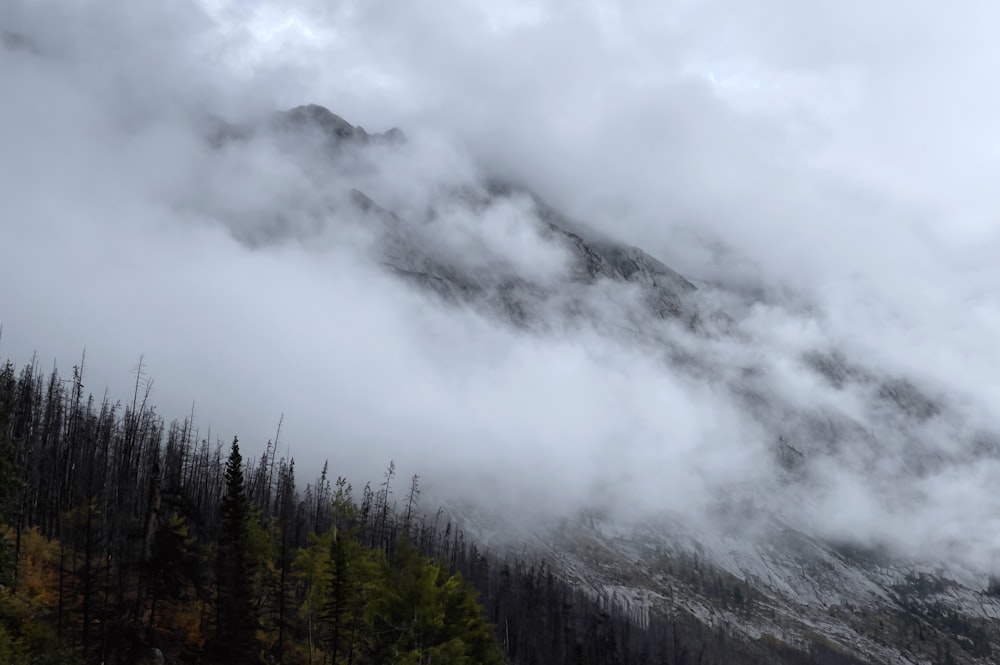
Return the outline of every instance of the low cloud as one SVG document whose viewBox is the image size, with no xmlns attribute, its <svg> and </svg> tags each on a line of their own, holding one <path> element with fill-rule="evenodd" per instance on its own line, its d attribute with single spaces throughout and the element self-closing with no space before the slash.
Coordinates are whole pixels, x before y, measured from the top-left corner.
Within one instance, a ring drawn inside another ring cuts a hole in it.
<svg viewBox="0 0 1000 665">
<path fill-rule="evenodd" d="M 89 389 L 124 396 L 142 354 L 161 414 L 183 418 L 193 407 L 203 434 L 263 443 L 284 413 L 282 439 L 307 470 L 329 457 L 335 471 L 374 480 L 391 458 L 445 495 L 566 512 L 598 504 L 621 515 L 708 514 L 719 501 L 751 499 L 762 509 L 824 536 L 893 545 L 912 555 L 952 557 L 989 566 L 998 546 L 996 381 L 998 317 L 994 192 L 982 174 L 996 171 L 987 138 L 995 115 L 961 110 L 998 105 L 975 81 L 986 64 L 970 56 L 988 7 L 942 21 L 898 4 L 890 16 L 809 10 L 775 0 L 760 17 L 715 2 L 670 12 L 655 4 L 515 5 L 371 3 L 182 3 L 158 10 L 122 3 L 13 2 L 0 9 L 5 37 L 0 68 L 7 92 L 0 114 L 0 248 L 0 352 L 22 363 L 34 352 L 68 370 L 86 348 Z M 650 312 L 641 286 L 619 280 L 573 281 L 573 249 L 528 193 L 496 196 L 497 181 L 526 185 L 595 235 L 639 246 L 697 283 L 677 318 Z M 401 126 L 408 138 L 329 151 L 323 142 L 267 130 L 271 111 L 316 102 L 375 133 Z M 394 224 L 404 230 L 406 258 L 446 266 L 473 295 L 455 303 L 400 272 L 384 230 Z M 933 63 L 900 38 L 897 13 L 943 58 Z M 211 118 L 262 130 L 213 146 Z M 522 290 L 528 310 L 512 317 L 496 285 Z"/>
</svg>

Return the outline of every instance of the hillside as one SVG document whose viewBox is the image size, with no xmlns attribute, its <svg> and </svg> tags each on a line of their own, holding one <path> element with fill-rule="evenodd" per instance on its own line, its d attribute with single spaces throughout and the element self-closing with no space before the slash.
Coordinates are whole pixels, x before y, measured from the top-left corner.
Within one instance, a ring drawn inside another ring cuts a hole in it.
<svg viewBox="0 0 1000 665">
<path fill-rule="evenodd" d="M 556 336 L 583 329 L 638 349 L 664 370 L 725 392 L 765 443 L 752 454 L 767 457 L 773 472 L 765 482 L 713 486 L 708 504 L 695 511 L 638 509 L 593 497 L 575 510 L 555 516 L 538 509 L 538 520 L 527 526 L 511 514 L 462 503 L 452 514 L 474 540 L 498 551 L 528 552 L 601 602 L 620 608 L 641 625 L 653 612 L 681 612 L 755 642 L 765 636 L 808 650 L 818 637 L 837 651 L 874 662 L 990 662 L 997 637 L 1000 602 L 990 590 L 991 578 L 977 554 L 925 546 L 921 555 L 890 537 L 831 532 L 802 510 L 826 483 L 823 464 L 844 465 L 864 483 L 905 494 L 936 478 L 977 465 L 995 454 L 996 433 L 964 424 L 961 409 L 917 379 L 866 366 L 833 348 L 805 347 L 793 358 L 768 358 L 767 330 L 747 328 L 756 308 L 774 306 L 706 282 L 699 287 L 642 250 L 618 242 L 562 215 L 526 188 L 486 178 L 482 183 L 439 194 L 419 219 L 400 216 L 353 186 L 345 204 L 358 208 L 375 239 L 369 250 L 389 270 L 452 306 L 473 309 L 526 335 Z M 297 119 L 282 130 L 322 148 L 332 163 L 341 163 L 353 149 L 364 155 L 368 134 L 314 105 L 279 117 Z M 508 210 L 520 211 L 526 231 L 565 262 L 541 267 L 506 242 L 490 245 L 488 224 Z M 789 362 L 812 383 L 808 402 L 782 388 L 781 364 Z M 455 253 L 450 216 L 464 213 L 483 226 L 458 231 L 471 234 L 468 251 Z M 751 608 L 733 607 L 734 588 Z M 279 243 L 286 237 L 278 231 L 270 240 Z"/>
<path fill-rule="evenodd" d="M 597 376 L 615 419 L 607 430 L 590 431 L 588 414 L 552 406 L 551 439 L 515 448 L 522 477 L 498 470 L 438 471 L 434 460 L 412 470 L 430 477 L 423 503 L 416 477 L 404 494 L 391 466 L 382 481 L 352 492 L 327 469 L 304 485 L 276 437 L 242 468 L 247 514 L 233 537 L 224 536 L 234 490 L 227 445 L 198 431 L 193 420 L 167 421 L 154 410 L 140 361 L 132 398 L 119 403 L 86 395 L 82 360 L 68 381 L 33 364 L 6 367 L 0 389 L 6 564 L 3 652 L 11 662 L 133 662 L 159 649 L 169 662 L 318 662 L 340 653 L 338 662 L 491 662 L 501 649 L 512 663 L 989 663 L 1000 643 L 1000 599 L 989 571 L 990 536 L 937 518 L 945 482 L 996 460 L 998 435 L 963 400 L 927 380 L 852 355 L 807 331 L 824 323 L 796 296 L 686 278 L 655 257 L 561 213 L 524 185 L 490 175 L 419 180 L 435 153 L 397 130 L 372 134 L 319 106 L 310 104 L 245 125 L 205 116 L 196 125 L 207 164 L 238 170 L 263 155 L 284 169 L 265 205 L 229 199 L 214 171 L 172 206 L 210 222 L 252 253 L 334 247 L 396 286 L 361 280 L 362 298 L 380 298 L 390 287 L 449 325 L 493 328 L 505 337 L 470 344 L 494 345 L 502 362 L 515 344 L 571 351 L 551 367 L 573 367 L 580 357 L 610 357 Z M 482 454 L 500 455 L 523 442 L 502 439 Z M 589 442 L 574 455 L 557 452 L 575 436 Z M 575 403 L 540 394 L 539 405 Z M 782 337 L 800 328 L 808 330 L 789 345 Z M 486 422 L 506 424 L 502 406 Z M 312 451 L 330 444 L 303 442 Z"/>
<path fill-rule="evenodd" d="M 297 485 L 294 459 L 277 457 L 278 441 L 269 442 L 261 458 L 244 463 L 237 440 L 228 447 L 198 439 L 190 421 L 164 422 L 138 388 L 130 403 L 98 402 L 82 393 L 83 372 L 77 368 L 68 382 L 30 366 L 18 371 L 8 362 L 0 376 L 0 443 L 3 448 L 0 559 L 0 656 L 9 664 L 118 662 L 281 663 L 337 662 L 490 663 L 525 663 L 823 663 L 852 665 L 861 662 L 818 633 L 793 640 L 765 633 L 749 636 L 749 630 L 767 611 L 757 586 L 724 580 L 698 566 L 671 570 L 671 578 L 692 583 L 669 604 L 638 604 L 624 597 L 642 590 L 637 576 L 613 590 L 568 562 L 587 549 L 578 542 L 512 554 L 514 540 L 492 550 L 441 512 L 422 513 L 418 477 L 401 494 L 392 463 L 379 485 L 355 493 L 343 477 L 332 482 L 327 469 L 306 485 Z M 603 565 L 636 576 L 657 573 L 657 569 L 618 557 Z M 950 639 L 936 634 L 930 641 L 950 654 Z"/>
</svg>

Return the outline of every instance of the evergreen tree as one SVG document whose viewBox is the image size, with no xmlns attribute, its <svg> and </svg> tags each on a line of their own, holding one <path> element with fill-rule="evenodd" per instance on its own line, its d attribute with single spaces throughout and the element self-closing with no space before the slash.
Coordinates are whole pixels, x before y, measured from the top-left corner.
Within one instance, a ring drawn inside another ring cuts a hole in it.
<svg viewBox="0 0 1000 665">
<path fill-rule="evenodd" d="M 503 661 L 493 628 L 486 620 L 475 593 L 458 574 L 450 574 L 444 566 L 435 564 L 421 554 L 404 535 L 391 557 L 383 563 L 383 574 L 377 596 L 372 603 L 372 641 L 366 662 L 374 663 L 395 662 L 416 665 L 502 665 Z"/>
<path fill-rule="evenodd" d="M 220 505 L 220 534 L 218 542 L 217 577 L 217 628 L 215 644 L 217 652 L 231 663 L 243 665 L 257 660 L 254 624 L 251 601 L 251 588 L 253 569 L 248 552 L 251 512 L 244 485 L 241 454 L 239 450 L 238 439 L 234 438 L 225 471 L 226 493 Z"/>
<path fill-rule="evenodd" d="M 353 531 L 333 529 L 329 552 L 329 572 L 325 586 L 326 598 L 324 603 L 322 620 L 324 625 L 325 641 L 336 662 L 338 657 L 342 657 L 344 662 L 353 662 L 355 655 L 371 637 L 366 615 L 366 608 L 369 592 L 378 582 L 378 568 L 375 561 L 376 553 L 360 544 Z"/>
</svg>

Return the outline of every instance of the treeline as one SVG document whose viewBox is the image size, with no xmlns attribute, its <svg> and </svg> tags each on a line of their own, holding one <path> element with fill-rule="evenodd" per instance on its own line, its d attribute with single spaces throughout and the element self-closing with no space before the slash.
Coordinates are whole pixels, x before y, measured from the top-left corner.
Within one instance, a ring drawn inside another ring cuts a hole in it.
<svg viewBox="0 0 1000 665">
<path fill-rule="evenodd" d="M 391 474 L 378 493 L 366 488 L 359 506 L 344 479 L 330 483 L 326 471 L 299 491 L 293 460 L 276 458 L 277 442 L 270 442 L 261 458 L 245 465 L 236 439 L 227 447 L 197 441 L 191 420 L 167 424 L 155 413 L 140 379 L 129 402 L 97 401 L 84 394 L 82 368 L 76 367 L 68 381 L 53 372 L 43 376 L 34 364 L 18 372 L 9 362 L 0 372 L 0 552 L 0 663 L 135 663 L 164 656 L 177 662 L 247 663 L 504 663 L 496 637 L 476 599 L 476 591 L 444 566 L 420 553 L 390 510 Z"/>
<path fill-rule="evenodd" d="M 140 363 L 132 396 L 122 403 L 85 394 L 82 362 L 67 380 L 32 363 L 19 371 L 8 362 L 0 372 L 0 663 L 135 663 L 164 656 L 167 662 L 464 665 L 499 663 L 534 664 L 682 665 L 736 663 L 857 663 L 848 656 L 818 646 L 808 653 L 769 639 L 750 643 L 681 613 L 637 618 L 566 583 L 542 562 L 501 559 L 484 552 L 438 514 L 423 517 L 416 476 L 398 498 L 392 464 L 380 483 L 354 491 L 344 478 L 333 479 L 327 468 L 304 485 L 297 479 L 294 460 L 279 457 L 277 436 L 257 459 L 243 460 L 237 439 L 225 445 L 200 437 L 191 418 L 167 423 L 152 406 Z"/>
</svg>

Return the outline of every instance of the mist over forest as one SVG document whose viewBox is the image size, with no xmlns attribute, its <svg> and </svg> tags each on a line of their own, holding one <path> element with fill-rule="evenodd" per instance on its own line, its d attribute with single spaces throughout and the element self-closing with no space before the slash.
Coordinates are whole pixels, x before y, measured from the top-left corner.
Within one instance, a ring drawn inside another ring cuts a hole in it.
<svg viewBox="0 0 1000 665">
<path fill-rule="evenodd" d="M 975 2 L 942 17 L 931 3 L 842 3 L 811 7 L 775 0 L 748 9 L 719 1 L 663 8 L 660 3 L 442 3 L 185 2 L 162 5 L 12 1 L 0 8 L 4 100 L 0 110 L 0 322 L 0 356 L 68 370 L 84 361 L 86 390 L 127 396 L 141 358 L 163 417 L 194 417 L 200 435 L 227 441 L 235 434 L 257 455 L 282 420 L 282 440 L 303 469 L 332 460 L 352 478 L 377 478 L 390 458 L 443 501 L 485 502 L 513 520 L 526 512 L 561 516 L 598 508 L 625 520 L 673 516 L 709 525 L 721 504 L 740 504 L 834 540 L 889 547 L 903 555 L 991 569 L 1000 543 L 996 400 L 998 315 L 993 130 L 999 98 L 985 86 L 996 66 L 995 7 Z M 638 248 L 690 281 L 674 317 L 651 314 L 637 282 L 599 278 L 580 286 L 570 245 L 548 228 L 552 214 L 592 241 Z M 330 151 L 320 127 L 283 133 L 273 114 L 316 103 L 374 137 Z M 483 295 L 453 302 L 399 274 L 416 255 Z M 491 295 L 513 275 L 528 286 L 522 320 L 499 316 Z M 407 226 L 402 245 L 385 245 L 386 214 Z M 219 143 L 219 124 L 246 135 Z"/>
</svg>

